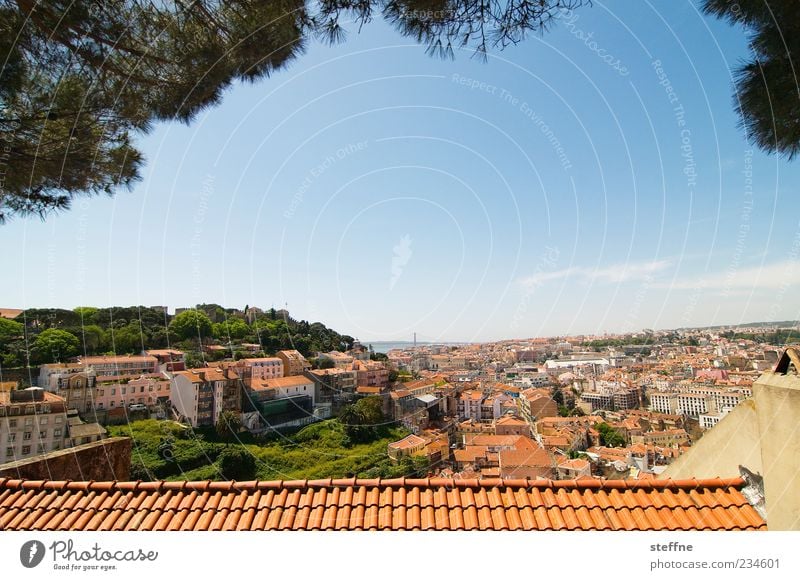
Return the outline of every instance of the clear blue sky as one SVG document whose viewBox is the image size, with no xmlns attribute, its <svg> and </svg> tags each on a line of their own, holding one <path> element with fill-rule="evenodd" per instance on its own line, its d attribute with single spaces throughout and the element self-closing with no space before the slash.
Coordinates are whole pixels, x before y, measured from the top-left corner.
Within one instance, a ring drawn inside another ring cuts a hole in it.
<svg viewBox="0 0 800 580">
<path fill-rule="evenodd" d="M 212 301 L 230 307 L 287 305 L 294 316 L 323 323 L 364 340 L 409 339 L 415 330 L 421 340 L 481 340 L 575 333 L 594 333 L 795 318 L 800 314 L 799 162 L 789 163 L 750 149 L 732 108 L 732 69 L 749 53 L 743 32 L 699 13 L 692 1 L 648 3 L 599 2 L 562 21 L 555 30 L 479 61 L 467 49 L 450 62 L 427 57 L 423 49 L 376 21 L 335 47 L 315 45 L 288 69 L 260 83 L 233 87 L 221 105 L 206 112 L 191 125 L 163 124 L 139 142 L 148 160 L 141 183 L 130 193 L 76 201 L 71 211 L 41 221 L 18 219 L 0 229 L 4 257 L 2 307 L 61 307 L 145 304 L 177 307 Z"/>
</svg>

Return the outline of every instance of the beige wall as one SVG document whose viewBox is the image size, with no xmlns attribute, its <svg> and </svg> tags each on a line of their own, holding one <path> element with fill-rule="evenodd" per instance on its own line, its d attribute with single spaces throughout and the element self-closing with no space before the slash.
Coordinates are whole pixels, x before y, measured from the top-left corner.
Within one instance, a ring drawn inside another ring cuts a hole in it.
<svg viewBox="0 0 800 580">
<path fill-rule="evenodd" d="M 763 476 L 768 527 L 772 530 L 800 530 L 800 414 L 800 376 L 766 372 L 753 384 L 753 398 L 742 402 L 713 428 L 707 432 L 689 452 L 680 457 L 663 472 L 660 477 L 678 479 L 691 478 L 740 477 L 739 464 Z"/>
</svg>

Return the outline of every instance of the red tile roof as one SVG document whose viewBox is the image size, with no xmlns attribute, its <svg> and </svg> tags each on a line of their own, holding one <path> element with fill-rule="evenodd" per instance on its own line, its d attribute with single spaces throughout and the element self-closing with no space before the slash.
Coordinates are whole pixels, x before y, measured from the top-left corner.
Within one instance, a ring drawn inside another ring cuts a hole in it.
<svg viewBox="0 0 800 580">
<path fill-rule="evenodd" d="M 585 479 L 560 481 L 517 479 L 478 479 L 455 480 L 436 478 L 432 479 L 281 481 L 243 482 L 67 482 L 0 479 L 0 530 L 354 530 L 764 530 L 767 525 L 741 493 L 742 479 L 613 481 Z"/>
</svg>

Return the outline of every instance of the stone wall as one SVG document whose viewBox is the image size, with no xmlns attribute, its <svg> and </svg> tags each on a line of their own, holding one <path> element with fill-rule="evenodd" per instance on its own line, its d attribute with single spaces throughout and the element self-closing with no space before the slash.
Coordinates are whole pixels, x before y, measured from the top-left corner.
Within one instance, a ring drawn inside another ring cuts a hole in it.
<svg viewBox="0 0 800 580">
<path fill-rule="evenodd" d="M 39 480 L 110 481 L 127 481 L 130 477 L 132 439 L 125 437 L 113 437 L 99 441 L 41 455 L 31 458 L 0 465 L 0 478 Z"/>
</svg>

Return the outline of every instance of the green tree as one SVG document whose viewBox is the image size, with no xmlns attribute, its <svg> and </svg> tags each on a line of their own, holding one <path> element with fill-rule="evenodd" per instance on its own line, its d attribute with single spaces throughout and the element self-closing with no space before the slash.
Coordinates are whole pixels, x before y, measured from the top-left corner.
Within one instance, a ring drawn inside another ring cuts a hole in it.
<svg viewBox="0 0 800 580">
<path fill-rule="evenodd" d="M 452 56 L 455 48 L 471 46 L 484 55 L 490 43 L 502 47 L 520 41 L 531 31 L 542 31 L 561 11 L 582 5 L 589 0 L 364 0 L 326 0 L 314 3 L 303 0 L 205 0 L 158 2 L 151 0 L 48 0 L 0 0 L 0 111 L 0 132 L 11 137 L 5 187 L 0 203 L 0 220 L 13 215 L 41 214 L 68 207 L 74 196 L 114 192 L 121 187 L 129 187 L 139 180 L 143 157 L 132 143 L 155 122 L 176 119 L 187 123 L 206 107 L 219 103 L 225 90 L 235 82 L 258 80 L 285 66 L 301 53 L 312 36 L 334 42 L 345 39 L 344 20 L 359 28 L 379 15 L 404 35 L 426 44 L 430 53 Z"/>
<path fill-rule="evenodd" d="M 321 357 L 317 359 L 317 368 L 322 369 L 330 369 L 335 367 L 335 363 L 333 359 L 326 357 Z"/>
<path fill-rule="evenodd" d="M 109 339 L 114 351 L 118 354 L 131 354 L 140 352 L 146 344 L 147 340 L 141 325 L 137 319 L 127 324 L 116 329 L 112 329 L 109 333 Z"/>
<path fill-rule="evenodd" d="M 800 60 L 800 19 L 798 15 L 798 4 L 796 0 L 704 0 L 702 7 L 705 12 L 745 27 L 753 55 L 736 69 L 736 85 L 735 106 L 740 116 L 748 138 L 753 140 L 762 150 L 786 154 L 790 159 L 800 152 L 800 86 L 797 73 L 797 65 Z"/>
<path fill-rule="evenodd" d="M 0 317 L 0 349 L 5 348 L 5 346 L 9 341 L 20 338 L 24 335 L 24 325 L 15 321 Z"/>
<path fill-rule="evenodd" d="M 242 425 L 240 415 L 234 411 L 230 410 L 226 410 L 221 413 L 216 424 L 216 429 L 217 433 L 221 438 L 229 441 L 235 438 L 237 433 L 240 431 Z"/>
<path fill-rule="evenodd" d="M 90 324 L 95 323 L 98 315 L 98 309 L 94 307 L 76 307 L 73 311 L 81 317 L 82 324 Z"/>
<path fill-rule="evenodd" d="M 595 428 L 599 431 L 601 445 L 609 447 L 623 447 L 625 444 L 625 439 L 618 431 L 603 421 L 602 423 L 595 424 Z"/>
<path fill-rule="evenodd" d="M 256 466 L 256 462 L 253 456 L 246 448 L 237 446 L 226 446 L 218 456 L 218 463 L 220 471 L 226 479 L 239 481 L 253 479 L 255 476 Z"/>
<path fill-rule="evenodd" d="M 83 345 L 87 354 L 96 354 L 105 350 L 107 343 L 107 338 L 106 333 L 99 325 L 91 324 L 83 327 L 82 326 L 80 339 L 82 339 Z"/>
<path fill-rule="evenodd" d="M 196 310 L 192 309 L 182 312 L 174 317 L 169 326 L 169 330 L 173 332 L 180 338 L 185 340 L 205 338 L 211 336 L 213 328 L 212 323 L 206 314 Z"/>
<path fill-rule="evenodd" d="M 251 333 L 250 327 L 243 321 L 239 319 L 227 319 L 222 322 L 213 324 L 213 336 L 218 339 L 225 341 L 232 340 L 241 340 Z"/>
<path fill-rule="evenodd" d="M 65 360 L 78 354 L 80 349 L 80 343 L 77 337 L 69 332 L 57 329 L 47 329 L 40 333 L 36 338 L 32 347 L 38 362 L 44 363 L 53 362 L 60 362 Z"/>
</svg>

